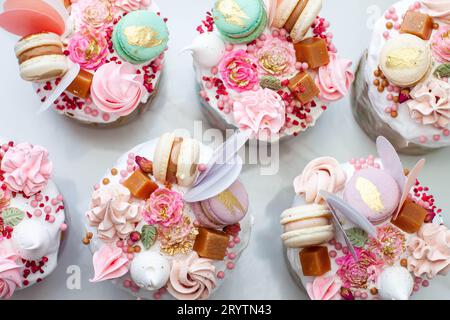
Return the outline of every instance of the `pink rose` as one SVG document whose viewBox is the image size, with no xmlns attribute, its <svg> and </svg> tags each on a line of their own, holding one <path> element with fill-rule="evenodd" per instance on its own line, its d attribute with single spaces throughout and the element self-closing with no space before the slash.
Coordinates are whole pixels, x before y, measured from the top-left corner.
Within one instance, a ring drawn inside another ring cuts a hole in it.
<svg viewBox="0 0 450 320">
<path fill-rule="evenodd" d="M 354 75 L 351 70 L 352 61 L 344 59 L 338 59 L 336 55 L 330 52 L 330 63 L 327 65 L 319 68 L 315 81 L 320 91 L 319 97 L 323 100 L 328 101 L 336 101 L 348 94 L 350 86 L 354 79 Z"/>
<path fill-rule="evenodd" d="M 16 256 L 8 254 L 0 256 L 0 299 L 10 299 L 14 292 L 17 287 L 21 287 L 22 282 L 21 273 L 21 267 L 15 262 L 17 258 Z"/>
<path fill-rule="evenodd" d="M 71 16 L 74 21 L 75 26 L 78 30 L 84 27 L 94 28 L 93 29 L 105 28 L 108 26 L 112 25 L 113 19 L 113 6 L 109 0 L 77 0 L 76 2 L 72 1 L 71 12 Z"/>
<path fill-rule="evenodd" d="M 52 163 L 48 158 L 48 151 L 42 147 L 36 146 L 27 143 L 23 143 L 9 149 L 4 156 L 1 163 L 1 169 L 4 173 L 5 182 L 10 189 L 15 192 L 22 192 L 27 196 L 31 196 L 43 190 L 47 184 L 52 172 Z"/>
<path fill-rule="evenodd" d="M 285 105 L 279 94 L 269 89 L 263 89 L 261 88 L 256 91 L 247 91 L 242 93 L 235 101 L 233 105 L 234 109 L 234 118 L 241 130 L 251 130 L 254 136 L 256 136 L 260 139 L 266 140 L 274 135 L 279 133 L 285 122 Z"/>
<path fill-rule="evenodd" d="M 450 62 L 450 26 L 443 26 L 436 32 L 432 39 L 432 45 L 431 43 L 432 51 L 434 56 L 439 62 L 446 63 Z"/>
<path fill-rule="evenodd" d="M 411 99 L 406 102 L 410 110 L 411 117 L 423 125 L 433 125 L 437 127 L 446 127 L 450 120 L 450 103 L 449 99 L 450 95 L 450 84 L 444 81 L 432 78 L 416 86 L 410 93 Z"/>
<path fill-rule="evenodd" d="M 259 84 L 257 69 L 254 57 L 248 54 L 243 50 L 239 50 L 228 53 L 222 60 L 219 66 L 219 68 L 222 78 L 226 85 L 228 87 L 238 92 L 242 92 L 250 90 Z"/>
<path fill-rule="evenodd" d="M 159 188 L 151 194 L 150 198 L 146 203 L 142 214 L 145 221 L 150 224 L 156 224 L 160 225 L 164 227 L 169 227 L 177 223 L 181 220 L 183 207 L 184 206 L 181 194 L 171 190 L 163 188 Z"/>
<path fill-rule="evenodd" d="M 258 49 L 255 54 L 258 62 L 258 71 L 262 74 L 267 75 L 280 76 L 290 74 L 295 72 L 296 57 L 294 48 L 292 43 L 277 37 L 268 36 L 268 39 L 264 42 L 264 46 Z"/>
<path fill-rule="evenodd" d="M 140 10 L 148 8 L 151 4 L 151 0 L 117 0 L 113 3 L 115 7 L 121 9 L 126 12 L 128 12 Z"/>
<path fill-rule="evenodd" d="M 70 38 L 68 47 L 67 48 L 69 52 L 69 58 L 75 63 L 79 64 L 82 69 L 91 70 L 95 70 L 105 63 L 106 58 L 108 54 L 108 45 L 105 32 L 101 31 L 92 31 L 85 29 L 76 33 Z"/>
</svg>

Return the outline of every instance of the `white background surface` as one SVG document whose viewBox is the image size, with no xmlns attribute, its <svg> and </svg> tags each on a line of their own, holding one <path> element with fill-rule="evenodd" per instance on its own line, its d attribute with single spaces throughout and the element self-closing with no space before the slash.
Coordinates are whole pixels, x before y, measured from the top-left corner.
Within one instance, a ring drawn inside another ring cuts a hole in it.
<svg viewBox="0 0 450 320">
<path fill-rule="evenodd" d="M 80 242 L 83 236 L 84 212 L 87 207 L 93 185 L 120 155 L 140 143 L 167 131 L 179 128 L 193 129 L 193 120 L 202 119 L 198 102 L 190 54 L 178 55 L 197 33 L 195 29 L 213 4 L 213 0 L 160 0 L 159 4 L 164 16 L 169 18 L 168 24 L 171 34 L 165 72 L 159 93 L 151 109 L 137 120 L 123 127 L 110 129 L 99 129 L 84 127 L 51 111 L 37 116 L 35 112 L 39 104 L 30 84 L 20 79 L 13 48 L 16 39 L 0 31 L 1 52 L 0 93 L 1 108 L 0 125 L 0 136 L 17 141 L 27 141 L 48 147 L 54 164 L 54 177 L 66 200 L 66 207 L 71 216 L 69 239 L 61 258 L 59 268 L 42 283 L 16 293 L 14 299 L 133 299 L 129 295 L 107 282 L 92 284 L 87 280 L 93 276 L 90 251 Z M 291 185 L 293 178 L 300 173 L 307 162 L 318 156 L 330 155 L 343 162 L 353 157 L 375 154 L 375 144 L 368 139 L 355 123 L 351 114 L 349 99 L 333 105 L 320 119 L 317 126 L 302 136 L 281 144 L 280 170 L 276 176 L 260 176 L 258 166 L 247 166 L 242 175 L 242 179 L 248 190 L 256 220 L 250 245 L 237 265 L 236 271 L 212 298 L 225 299 L 303 299 L 307 296 L 299 289 L 290 276 L 284 261 L 280 237 L 279 214 L 290 205 L 294 194 Z M 341 56 L 351 58 L 355 67 L 360 56 L 369 43 L 371 21 L 379 16 L 394 1 L 390 0 L 325 0 L 322 15 L 330 20 L 335 42 Z M 427 155 L 427 164 L 421 175 L 422 183 L 431 186 L 439 204 L 444 210 L 448 226 L 450 207 L 449 193 L 450 169 L 450 148 Z M 430 288 L 423 290 L 419 297 L 437 299 L 450 299 L 450 277 L 438 277 Z M 67 269 L 71 265 L 80 265 L 82 278 L 80 291 L 66 289 Z M 405 166 L 411 166 L 418 158 L 402 156 Z"/>
</svg>

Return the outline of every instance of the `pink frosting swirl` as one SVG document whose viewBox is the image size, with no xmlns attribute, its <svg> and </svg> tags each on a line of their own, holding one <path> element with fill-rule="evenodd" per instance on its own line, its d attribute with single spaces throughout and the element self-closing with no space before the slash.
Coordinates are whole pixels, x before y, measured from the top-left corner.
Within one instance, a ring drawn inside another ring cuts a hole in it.
<svg viewBox="0 0 450 320">
<path fill-rule="evenodd" d="M 181 194 L 171 190 L 163 188 L 159 188 L 151 194 L 150 198 L 148 199 L 146 203 L 142 214 L 145 221 L 150 224 L 156 224 L 160 225 L 164 227 L 169 227 L 176 224 L 181 220 L 183 207 L 184 205 Z"/>
<path fill-rule="evenodd" d="M 341 285 L 341 281 L 335 276 L 319 276 L 321 277 L 316 277 L 312 283 L 308 283 L 306 288 L 309 296 L 311 300 L 341 300 L 340 293 Z"/>
<path fill-rule="evenodd" d="M 450 23 L 450 2 L 447 0 L 421 0 L 422 4 L 427 8 L 427 14 L 435 18 L 437 18 L 446 23 Z"/>
<path fill-rule="evenodd" d="M 242 92 L 250 90 L 259 85 L 259 81 L 255 58 L 243 50 L 236 50 L 238 51 L 233 51 L 224 56 L 219 66 L 219 70 L 226 86 L 238 92 Z"/>
<path fill-rule="evenodd" d="M 350 87 L 355 77 L 351 69 L 352 63 L 350 60 L 337 58 L 336 54 L 330 52 L 330 62 L 328 65 L 320 67 L 316 76 L 315 79 L 316 84 L 320 90 L 319 97 L 323 100 L 331 102 L 338 100 L 347 95 Z"/>
<path fill-rule="evenodd" d="M 137 204 L 130 204 L 130 191 L 125 187 L 119 184 L 111 184 L 103 188 L 97 190 L 93 193 L 89 210 L 86 214 L 91 226 L 97 227 L 98 237 L 103 240 L 111 241 L 117 238 L 124 239 L 134 230 L 135 224 L 141 220 L 140 209 Z"/>
<path fill-rule="evenodd" d="M 48 151 L 44 148 L 40 146 L 34 146 L 28 143 L 22 143 L 10 148 L 3 157 L 1 164 L 1 169 L 4 173 L 5 182 L 10 189 L 15 192 L 22 192 L 27 196 L 31 196 L 43 190 L 46 186 L 51 175 L 53 166 L 51 161 L 48 158 Z"/>
<path fill-rule="evenodd" d="M 93 262 L 94 270 L 95 274 L 93 279 L 90 279 L 90 282 L 98 282 L 118 278 L 126 274 L 128 271 L 127 264 L 128 266 L 129 261 L 124 255 L 122 249 L 112 246 L 108 244 L 104 244 L 99 250 L 94 253 L 93 258 Z"/>
<path fill-rule="evenodd" d="M 420 277 L 424 275 L 431 279 L 437 275 L 446 275 L 450 269 L 450 232 L 448 228 L 443 225 L 439 225 L 431 223 L 424 223 L 416 236 L 410 239 L 407 246 L 408 251 L 410 255 L 408 258 L 408 267 L 409 271 L 413 272 L 415 276 Z"/>
<path fill-rule="evenodd" d="M 167 289 L 171 295 L 180 300 L 204 300 L 208 298 L 213 290 L 216 286 L 215 267 L 212 263 L 212 260 L 200 258 L 196 252 L 191 252 L 189 256 L 173 261 L 170 277 Z"/>
<path fill-rule="evenodd" d="M 103 64 L 104 64 L 108 53 L 108 46 L 106 34 L 101 31 L 93 31 L 85 29 L 84 30 L 76 33 L 70 38 L 67 49 L 69 52 L 69 58 L 75 63 L 79 64 L 81 68 L 88 70 L 95 70 Z"/>
<path fill-rule="evenodd" d="M 346 180 L 346 174 L 336 159 L 329 157 L 321 157 L 310 162 L 304 169 L 301 175 L 295 178 L 294 183 L 294 188 L 296 193 L 304 196 L 307 203 L 315 203 L 319 204 L 323 201 L 321 196 L 319 195 L 319 191 L 323 190 L 332 193 L 334 193 L 340 190 L 344 187 Z"/>
<path fill-rule="evenodd" d="M 263 46 L 257 50 L 255 54 L 258 64 L 257 63 L 259 74 L 268 75 L 280 76 L 294 73 L 296 69 L 295 68 L 296 61 L 295 54 L 295 50 L 292 43 L 282 39 L 268 35 L 268 39 L 265 41 Z"/>
<path fill-rule="evenodd" d="M 441 26 L 435 34 L 432 39 L 432 43 L 431 45 L 433 54 L 437 61 L 444 63 L 450 62 L 450 26 Z"/>
<path fill-rule="evenodd" d="M 267 139 L 279 133 L 285 122 L 285 105 L 279 94 L 269 89 L 260 88 L 256 91 L 249 91 L 241 93 L 239 97 L 235 101 L 233 105 L 234 111 L 234 118 L 236 122 L 241 130 L 251 130 L 253 134 L 261 139 Z"/>
<path fill-rule="evenodd" d="M 137 108 L 140 103 L 145 91 L 142 74 L 137 74 L 135 68 L 132 64 L 125 62 L 121 64 L 111 63 L 104 64 L 95 72 L 91 88 L 91 93 L 92 99 L 98 108 L 104 112 L 116 114 L 120 116 L 125 116 L 130 114 Z"/>
<path fill-rule="evenodd" d="M 18 257 L 15 255 L 7 253 L 2 253 L 0 256 L 0 299 L 7 299 L 11 298 L 14 292 L 17 287 L 21 287 L 22 283 L 21 271 L 22 267 L 16 263 Z"/>
<path fill-rule="evenodd" d="M 419 123 L 426 125 L 433 125 L 437 127 L 446 127 L 450 120 L 450 84 L 444 81 L 434 78 L 430 78 L 429 80 L 416 86 L 410 93 L 411 99 L 406 102 L 410 110 L 411 117 Z"/>
<path fill-rule="evenodd" d="M 128 12 L 140 10 L 148 8 L 151 4 L 152 0 L 117 0 L 113 3 L 115 7 L 121 9 L 126 12 Z"/>
</svg>

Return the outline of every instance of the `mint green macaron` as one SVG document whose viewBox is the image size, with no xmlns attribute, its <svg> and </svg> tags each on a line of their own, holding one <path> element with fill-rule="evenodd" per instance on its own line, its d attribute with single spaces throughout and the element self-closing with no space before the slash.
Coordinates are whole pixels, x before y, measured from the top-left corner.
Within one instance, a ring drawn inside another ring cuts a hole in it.
<svg viewBox="0 0 450 320">
<path fill-rule="evenodd" d="M 157 57 L 166 49 L 169 35 L 168 29 L 163 19 L 152 11 L 140 10 L 131 12 L 125 16 L 118 22 L 113 31 L 112 40 L 114 49 L 121 58 L 133 64 L 142 64 L 150 61 Z"/>
<path fill-rule="evenodd" d="M 213 9 L 213 17 L 217 28 L 226 41 L 233 43 L 248 43 L 258 38 L 263 33 L 267 23 L 267 17 L 262 0 L 217 0 Z"/>
</svg>

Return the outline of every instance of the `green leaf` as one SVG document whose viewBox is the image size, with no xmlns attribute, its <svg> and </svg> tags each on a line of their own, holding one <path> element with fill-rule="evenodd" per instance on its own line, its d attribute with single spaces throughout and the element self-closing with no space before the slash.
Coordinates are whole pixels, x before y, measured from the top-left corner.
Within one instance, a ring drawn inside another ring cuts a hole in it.
<svg viewBox="0 0 450 320">
<path fill-rule="evenodd" d="M 435 69 L 434 75 L 439 78 L 443 78 L 450 77 L 450 63 L 445 63 L 447 64 L 442 64 Z"/>
<path fill-rule="evenodd" d="M 157 229 L 155 226 L 151 225 L 145 225 L 142 227 L 141 234 L 141 240 L 145 249 L 147 250 L 151 248 L 156 241 L 157 235 Z"/>
<path fill-rule="evenodd" d="M 355 246 L 362 248 L 366 243 L 368 239 L 368 235 L 367 234 L 364 230 L 357 228 L 352 228 L 345 231 L 351 243 Z"/>
<path fill-rule="evenodd" d="M 10 207 L 12 208 L 7 208 L 2 211 L 2 217 L 5 225 L 12 227 L 14 227 L 20 223 L 23 219 L 25 215 L 25 213 L 21 210 L 17 208 L 14 208 Z"/>
<path fill-rule="evenodd" d="M 260 84 L 262 88 L 268 88 L 276 91 L 282 89 L 282 87 L 281 80 L 277 79 L 276 77 L 270 76 L 262 76 L 260 80 Z"/>
</svg>

